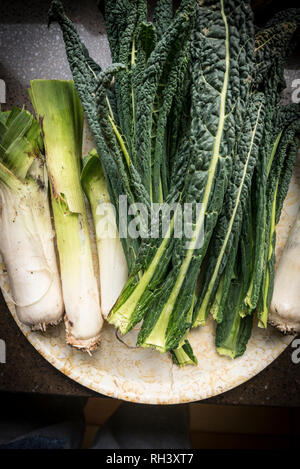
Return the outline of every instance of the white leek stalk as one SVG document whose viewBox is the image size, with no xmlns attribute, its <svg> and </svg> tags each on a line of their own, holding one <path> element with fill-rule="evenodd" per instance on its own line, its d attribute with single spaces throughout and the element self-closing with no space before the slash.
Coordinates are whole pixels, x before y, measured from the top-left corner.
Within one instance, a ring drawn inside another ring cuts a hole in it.
<svg viewBox="0 0 300 469">
<path fill-rule="evenodd" d="M 37 143 L 40 133 L 39 127 L 27 111 L 14 108 L 6 117 L 2 115 L 1 129 L 0 188 L 1 205 L 0 220 L 0 249 L 7 271 L 11 290 L 9 295 L 15 306 L 19 320 L 35 329 L 45 329 L 48 324 L 57 324 L 61 319 L 64 311 L 60 281 L 54 245 L 54 235 L 51 223 L 48 196 L 48 182 L 44 164 Z"/>
<path fill-rule="evenodd" d="M 292 228 L 281 256 L 279 262 L 275 275 L 274 288 L 269 319 L 270 323 L 282 332 L 289 334 L 300 332 L 300 209 L 296 220 Z"/>
<path fill-rule="evenodd" d="M 52 196 L 52 203 L 59 255 L 64 302 L 66 315 L 65 320 L 68 343 L 83 350 L 90 351 L 97 347 L 103 322 L 101 314 L 98 286 L 93 264 L 91 245 L 85 203 L 80 181 L 80 166 L 82 146 L 83 118 L 83 111 L 76 91 L 73 82 L 57 80 L 33 80 L 31 84 L 30 94 L 33 105 L 42 125 L 47 165 Z"/>
<path fill-rule="evenodd" d="M 106 319 L 111 309 L 117 300 L 128 278 L 128 272 L 126 260 L 116 226 L 115 214 L 112 207 L 105 179 L 99 158 L 96 150 L 92 150 L 84 160 L 84 165 L 81 177 L 82 185 L 90 203 L 95 229 L 99 263 L 100 277 L 101 306 L 103 317 Z"/>
</svg>

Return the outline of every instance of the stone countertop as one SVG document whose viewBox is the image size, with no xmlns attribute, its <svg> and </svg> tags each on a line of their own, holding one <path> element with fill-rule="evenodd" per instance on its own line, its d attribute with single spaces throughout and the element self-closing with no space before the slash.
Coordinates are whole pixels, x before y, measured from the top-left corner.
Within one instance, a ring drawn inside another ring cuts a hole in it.
<svg viewBox="0 0 300 469">
<path fill-rule="evenodd" d="M 26 6 L 23 2 L 2 0 L 0 8 L 0 78 L 6 83 L 6 105 L 9 109 L 13 105 L 21 106 L 25 104 L 30 107 L 27 91 L 30 79 L 39 78 L 71 78 L 65 54 L 64 47 L 59 28 L 54 24 L 49 30 L 46 25 L 49 2 L 32 1 Z M 6 345 L 6 364 L 0 363 L 0 391 L 35 393 L 71 396 L 95 396 L 96 394 L 66 377 L 47 362 L 30 344 L 14 322 L 1 294 L 0 303 L 0 339 L 4 340 Z M 300 365 L 293 364 L 291 357 L 293 350 L 290 345 L 279 358 L 258 375 L 242 385 L 230 391 L 205 401 L 210 403 L 255 405 L 286 406 L 300 406 Z M 75 2 L 71 0 L 64 0 L 65 9 L 76 25 L 93 58 L 105 67 L 110 61 L 109 50 L 103 19 L 92 0 L 84 2 Z"/>
<path fill-rule="evenodd" d="M 99 395 L 78 384 L 62 374 L 46 361 L 30 344 L 15 323 L 1 294 L 0 303 L 0 338 L 6 342 L 6 364 L 0 363 L 0 391 L 35 393 L 53 395 L 76 396 L 89 397 Z M 276 360 L 257 376 L 232 390 L 202 402 L 218 404 L 237 405 L 255 405 L 288 406 L 294 407 L 300 406 L 300 364 L 293 364 L 291 357 L 293 350 L 290 345 Z"/>
</svg>

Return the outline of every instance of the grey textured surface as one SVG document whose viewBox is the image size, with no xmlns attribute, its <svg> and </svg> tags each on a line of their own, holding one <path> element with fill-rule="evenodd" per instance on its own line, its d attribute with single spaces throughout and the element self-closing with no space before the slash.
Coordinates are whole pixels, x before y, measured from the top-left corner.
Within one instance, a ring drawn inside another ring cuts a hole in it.
<svg viewBox="0 0 300 469">
<path fill-rule="evenodd" d="M 36 78 L 54 78 L 67 79 L 71 77 L 66 58 L 61 34 L 57 24 L 47 28 L 47 13 L 50 1 L 13 1 L 2 0 L 0 6 L 0 78 L 6 82 L 6 107 L 25 105 L 30 106 L 27 90 L 30 80 Z M 1 296 L 0 298 L 0 338 L 6 340 L 7 350 L 7 364 L 0 364 L 0 391 L 24 392 L 80 396 L 90 396 L 95 394 L 64 376 L 43 359 L 27 341 L 14 322 Z M 210 399 L 209 402 L 226 404 L 283 405 L 300 406 L 300 365 L 293 364 L 291 360 L 292 349 L 289 347 L 274 363 L 256 377 L 239 387 L 220 396 Z M 75 23 L 82 39 L 88 48 L 92 57 L 104 68 L 110 61 L 109 47 L 105 34 L 104 21 L 93 0 L 81 1 L 63 0 L 68 15 Z M 299 59 L 295 56 L 289 63 L 287 75 L 287 88 L 284 101 L 289 101 L 293 90 L 292 81 L 300 78 Z"/>
</svg>

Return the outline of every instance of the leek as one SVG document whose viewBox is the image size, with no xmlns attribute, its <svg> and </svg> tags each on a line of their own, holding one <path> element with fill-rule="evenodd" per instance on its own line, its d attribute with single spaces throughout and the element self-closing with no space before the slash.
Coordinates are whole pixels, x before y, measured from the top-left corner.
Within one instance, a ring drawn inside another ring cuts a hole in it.
<svg viewBox="0 0 300 469">
<path fill-rule="evenodd" d="M 188 340 L 185 340 L 185 342 L 182 346 L 177 349 L 171 351 L 171 355 L 174 363 L 180 367 L 182 367 L 188 365 L 197 365 L 198 363 L 197 359 L 194 354 L 191 346 Z"/>
<path fill-rule="evenodd" d="M 90 204 L 95 228 L 99 263 L 100 279 L 100 287 L 101 307 L 103 316 L 106 320 L 111 309 L 116 302 L 128 278 L 128 272 L 126 260 L 116 226 L 115 214 L 111 203 L 104 175 L 98 155 L 94 148 L 83 161 L 84 166 L 82 171 L 81 178 L 82 185 Z"/>
<path fill-rule="evenodd" d="M 48 180 L 41 152 L 41 129 L 30 113 L 24 109 L 13 108 L 10 112 L 1 112 L 0 125 L 0 185 L 1 207 L 0 221 L 1 225 L 0 236 L 0 249 L 8 274 L 11 293 L 11 301 L 14 303 L 19 320 L 35 329 L 45 330 L 47 324 L 56 324 L 61 320 L 64 310 L 60 282 L 54 245 L 54 238 L 50 215 L 48 195 Z"/>
<path fill-rule="evenodd" d="M 52 80 L 33 80 L 29 92 L 36 113 L 42 123 L 42 127 L 51 192 L 51 196 L 57 240 L 60 264 L 63 294 L 66 315 L 65 320 L 68 343 L 83 350 L 90 351 L 97 347 L 103 322 L 101 314 L 98 286 L 93 262 L 89 230 L 84 197 L 80 181 L 80 167 L 82 147 L 83 119 L 83 113 L 81 105 L 72 81 Z"/>
</svg>

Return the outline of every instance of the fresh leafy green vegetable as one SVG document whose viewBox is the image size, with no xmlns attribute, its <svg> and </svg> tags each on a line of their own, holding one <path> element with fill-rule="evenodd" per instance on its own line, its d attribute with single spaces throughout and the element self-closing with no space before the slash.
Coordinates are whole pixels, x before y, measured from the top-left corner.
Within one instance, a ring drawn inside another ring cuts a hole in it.
<svg viewBox="0 0 300 469">
<path fill-rule="evenodd" d="M 53 2 L 50 12 L 50 19 L 58 21 L 63 31 L 67 53 L 75 82 L 93 134 L 110 192 L 111 199 L 118 209 L 117 195 L 127 194 L 129 202 L 143 202 L 148 206 L 149 201 L 156 199 L 178 197 L 174 188 L 171 197 L 168 193 L 168 185 L 169 177 L 166 166 L 169 138 L 165 133 L 166 122 L 174 120 L 170 116 L 177 89 L 184 90 L 183 83 L 186 79 L 188 46 L 182 48 L 182 44 L 187 44 L 191 33 L 191 22 L 194 12 L 195 1 L 184 0 L 161 38 L 156 43 L 154 26 L 146 22 L 146 2 L 106 2 L 106 23 L 113 59 L 124 64 L 126 68 L 110 69 L 117 72 L 113 90 L 108 89 L 110 71 L 92 73 L 86 50 L 80 41 L 73 26 L 64 14 L 60 2 Z M 143 273 L 153 258 L 153 254 L 159 246 L 158 240 L 151 240 L 152 247 L 145 258 L 143 254 L 148 243 L 146 239 L 136 260 L 139 242 L 124 240 L 127 261 L 132 274 L 126 287 L 115 309 L 130 299 L 130 294 L 138 284 L 142 285 Z M 169 264 L 172 250 L 171 246 L 159 252 L 160 266 L 155 275 L 146 273 L 155 284 L 162 278 Z M 122 325 L 123 332 L 133 326 L 143 315 L 143 301 L 148 302 L 147 296 L 139 302 L 141 313 L 134 316 L 125 317 L 118 311 L 115 317 Z M 174 154 L 180 153 L 181 157 L 190 154 L 186 151 L 187 139 L 185 135 L 185 145 L 180 141 L 179 150 L 173 145 Z M 176 189 L 182 186 L 181 177 L 177 176 Z M 181 119 L 177 119 L 177 127 L 181 128 L 185 115 Z M 109 320 L 114 321 L 113 312 Z M 116 182 L 115 175 L 121 175 Z M 180 174 L 184 178 L 184 168 Z M 159 263 L 154 260 L 154 267 Z M 166 245 L 171 244 L 167 238 Z M 111 99 L 114 105 L 110 106 Z M 182 159 L 183 169 L 185 163 Z"/>
<path fill-rule="evenodd" d="M 156 28 L 157 33 L 157 37 L 160 39 L 167 30 L 172 22 L 173 14 L 173 0 L 158 0 L 155 7 L 154 16 L 153 20 Z"/>
<path fill-rule="evenodd" d="M 95 225 L 97 221 L 96 206 L 101 193 L 93 190 L 106 182 L 109 197 L 116 209 L 116 220 L 125 232 L 133 223 L 143 238 L 121 237 L 130 277 L 107 319 L 124 334 L 143 320 L 137 343 L 143 347 L 152 347 L 162 352 L 171 351 L 173 359 L 179 366 L 196 361 L 187 339 L 188 330 L 194 325 L 203 325 L 210 311 L 217 321 L 217 348 L 220 353 L 235 357 L 243 353 L 251 333 L 254 311 L 257 306 L 261 325 L 266 323 L 273 283 L 275 230 L 288 185 L 296 151 L 297 111 L 278 106 L 280 94 L 285 86 L 283 71 L 286 59 L 298 39 L 300 9 L 291 9 L 277 15 L 262 28 L 254 28 L 250 2 L 235 0 L 182 0 L 176 12 L 172 0 L 157 0 L 153 20 L 149 20 L 147 0 L 105 0 L 105 19 L 113 64 L 103 71 L 90 57 L 58 0 L 53 0 L 49 20 L 58 21 L 62 29 L 68 58 L 76 87 L 93 134 L 98 155 L 90 155 L 83 170 L 82 181 L 91 204 Z M 125 195 L 131 207 L 138 211 L 128 217 L 119 207 L 119 197 Z M 183 236 L 178 238 L 175 232 L 180 224 L 184 227 Z M 181 220 L 181 209 L 186 206 L 191 207 L 191 213 L 184 213 Z M 169 213 L 164 213 L 165 204 L 169 204 Z M 141 213 L 141 203 L 147 210 Z M 153 227 L 153 212 L 156 219 Z"/>
<path fill-rule="evenodd" d="M 243 280 L 241 274 L 232 278 L 225 308 L 223 321 L 217 325 L 216 334 L 216 347 L 219 354 L 235 358 L 241 356 L 245 352 L 248 341 L 251 335 L 253 320 L 253 316 L 249 315 L 243 318 L 240 313 L 240 308 L 243 308 L 243 301 L 244 295 Z"/>
<path fill-rule="evenodd" d="M 183 346 L 178 349 L 176 349 L 171 352 L 173 361 L 175 364 L 181 367 L 188 365 L 197 365 L 197 359 L 194 354 L 190 344 L 187 339 Z"/>
<path fill-rule="evenodd" d="M 45 330 L 49 324 L 57 324 L 62 318 L 64 309 L 60 281 L 54 244 L 48 197 L 48 180 L 43 153 L 43 145 L 41 135 L 41 129 L 38 123 L 28 111 L 15 107 L 10 111 L 0 113 L 0 194 L 1 200 L 0 221 L 1 225 L 0 236 L 0 250 L 9 278 L 11 294 L 10 299 L 15 306 L 18 319 L 33 329 Z"/>
<path fill-rule="evenodd" d="M 266 99 L 266 119 L 263 138 L 264 144 L 261 148 L 258 165 L 256 167 L 252 192 L 252 226 L 253 266 L 248 290 L 245 302 L 250 311 L 256 308 L 260 293 L 266 253 L 265 246 L 268 228 L 267 199 L 267 190 L 269 174 L 280 139 L 283 128 L 281 119 L 281 128 L 278 129 L 277 119 L 278 109 L 277 104 L 282 90 L 285 86 L 283 71 L 285 62 L 288 54 L 292 49 L 292 44 L 299 27 L 299 9 L 291 9 L 277 15 L 267 24 L 265 28 L 258 32 L 256 38 L 256 65 L 257 77 L 256 86 L 264 92 Z M 269 241 L 266 246 L 271 246 Z M 269 219 L 272 218 L 269 211 Z"/>
<path fill-rule="evenodd" d="M 100 67 L 92 61 L 88 54 L 87 50 L 81 41 L 72 22 L 65 15 L 61 2 L 54 0 L 51 5 L 49 13 L 49 22 L 57 21 L 62 29 L 67 55 L 77 91 L 87 118 L 95 143 L 97 151 L 101 156 L 101 161 L 111 200 L 116 209 L 117 216 L 119 216 L 119 196 L 126 194 L 129 198 L 130 203 L 132 203 L 132 191 L 128 189 L 128 180 L 125 169 L 122 170 L 122 176 L 119 177 L 117 161 L 119 164 L 119 169 L 122 165 L 122 161 L 128 161 L 128 153 L 124 142 L 122 136 L 118 131 L 116 117 L 112 110 L 116 107 L 114 94 L 109 90 L 110 80 L 106 81 L 109 75 L 111 79 L 114 71 L 120 69 L 109 69 L 100 79 L 99 74 L 101 71 Z M 131 238 L 124 238 L 122 240 L 124 252 L 129 266 L 133 264 L 138 247 L 137 241 Z M 109 115 L 114 128 L 115 138 L 110 131 L 108 141 L 106 138 L 108 130 Z M 122 145 L 121 149 L 117 140 L 117 135 Z M 124 225 L 124 221 L 118 219 L 119 224 Z M 103 126 L 106 131 L 105 136 Z M 123 157 L 119 153 L 123 152 Z"/>
<path fill-rule="evenodd" d="M 256 87 L 258 87 L 266 81 L 271 69 L 276 61 L 279 59 L 285 59 L 291 52 L 296 43 L 295 37 L 298 31 L 300 24 L 300 9 L 288 9 L 275 15 L 267 24 L 266 26 L 258 30 L 255 36 L 255 48 L 256 70 Z"/>
<path fill-rule="evenodd" d="M 256 308 L 260 293 L 264 267 L 265 263 L 265 245 L 268 227 L 267 198 L 267 191 L 269 175 L 283 130 L 288 123 L 288 117 L 280 120 L 281 124 L 278 124 L 278 116 L 279 108 L 277 104 L 279 94 L 282 88 L 283 76 L 283 60 L 279 60 L 272 70 L 270 77 L 265 85 L 266 107 L 266 119 L 263 138 L 264 143 L 261 147 L 259 160 L 255 172 L 252 191 L 253 247 L 253 268 L 249 286 L 245 301 L 250 311 Z"/>
<path fill-rule="evenodd" d="M 214 232 L 208 255 L 208 261 L 205 267 L 204 279 L 201 286 L 201 292 L 196 310 L 195 325 L 204 324 L 211 307 L 219 281 L 220 276 L 226 265 L 228 257 L 230 256 L 234 239 L 240 233 L 242 222 L 242 218 L 250 191 L 252 176 L 258 155 L 259 147 L 261 141 L 264 118 L 264 96 L 259 93 L 254 95 L 249 106 L 243 129 L 243 133 L 237 147 L 237 155 L 235 160 L 232 174 L 224 200 L 223 208 L 217 222 Z M 218 313 L 214 318 L 219 322 L 223 319 Z"/>
<path fill-rule="evenodd" d="M 267 192 L 267 214 L 266 221 L 267 227 L 266 232 L 264 266 L 263 276 L 260 297 L 258 304 L 257 312 L 260 327 L 267 327 L 267 320 L 271 302 L 273 290 L 275 267 L 275 251 L 276 235 L 275 228 L 279 220 L 283 202 L 288 190 L 288 187 L 298 150 L 298 141 L 295 137 L 300 133 L 300 105 L 289 105 L 280 108 L 278 115 L 278 119 L 277 132 L 280 137 L 271 167 L 269 169 Z"/>
<path fill-rule="evenodd" d="M 164 77 L 163 66 L 168 68 L 173 67 L 178 73 L 178 61 L 171 62 L 169 54 L 173 57 L 174 51 L 170 47 L 176 41 L 176 51 L 178 51 L 178 59 L 183 66 L 188 57 L 181 54 L 182 45 L 178 40 L 183 34 L 187 35 L 185 39 L 188 43 L 190 32 L 190 24 L 192 20 L 195 2 L 189 1 L 184 1 L 164 37 L 158 43 L 149 58 L 144 76 L 144 84 L 140 98 L 137 102 L 137 122 L 141 127 L 137 134 L 139 138 L 136 146 L 139 150 L 139 157 L 144 164 L 151 159 L 152 151 L 151 132 L 153 121 L 157 119 L 157 129 L 155 151 L 157 156 L 155 162 L 159 164 L 152 170 L 156 181 L 151 187 L 160 188 L 160 176 L 159 165 L 164 153 L 163 146 L 166 119 L 171 109 L 171 99 L 176 90 L 176 86 L 181 87 L 185 78 L 184 67 L 179 82 L 175 81 L 175 87 L 173 73 L 169 72 L 168 77 L 170 85 L 164 87 L 163 95 L 165 104 L 161 107 L 156 119 L 152 106 L 159 97 L 153 93 L 161 93 L 158 84 L 159 76 Z M 123 334 L 127 332 L 138 322 L 142 319 L 146 311 L 153 302 L 155 290 L 164 277 L 170 261 L 174 241 L 171 236 L 174 229 L 175 218 L 172 216 L 165 238 L 152 239 L 151 234 L 143 241 L 134 267 L 132 271 L 132 276 L 108 318 L 109 322 L 118 327 Z M 179 202 L 185 176 L 183 170 L 165 199 L 169 204 Z M 140 173 L 150 175 L 145 183 L 148 188 L 153 176 L 148 172 L 151 165 L 146 168 L 140 168 Z M 184 152 L 180 143 L 177 149 L 178 155 L 189 158 L 189 152 Z M 150 190 L 150 196 L 152 201 L 155 190 Z M 142 272 L 140 277 L 136 278 L 137 271 Z M 165 90 L 168 92 L 168 96 L 164 96 Z M 181 160 L 184 167 L 184 160 Z M 183 49 L 187 55 L 187 50 Z"/>
<path fill-rule="evenodd" d="M 109 312 L 117 300 L 120 293 L 126 282 L 128 275 L 127 264 L 119 237 L 114 210 L 111 204 L 109 194 L 98 154 L 94 148 L 83 160 L 83 168 L 81 174 L 81 182 L 84 190 L 89 201 L 93 218 L 95 230 L 99 264 L 100 284 L 101 310 L 104 318 L 107 318 Z"/>
</svg>

